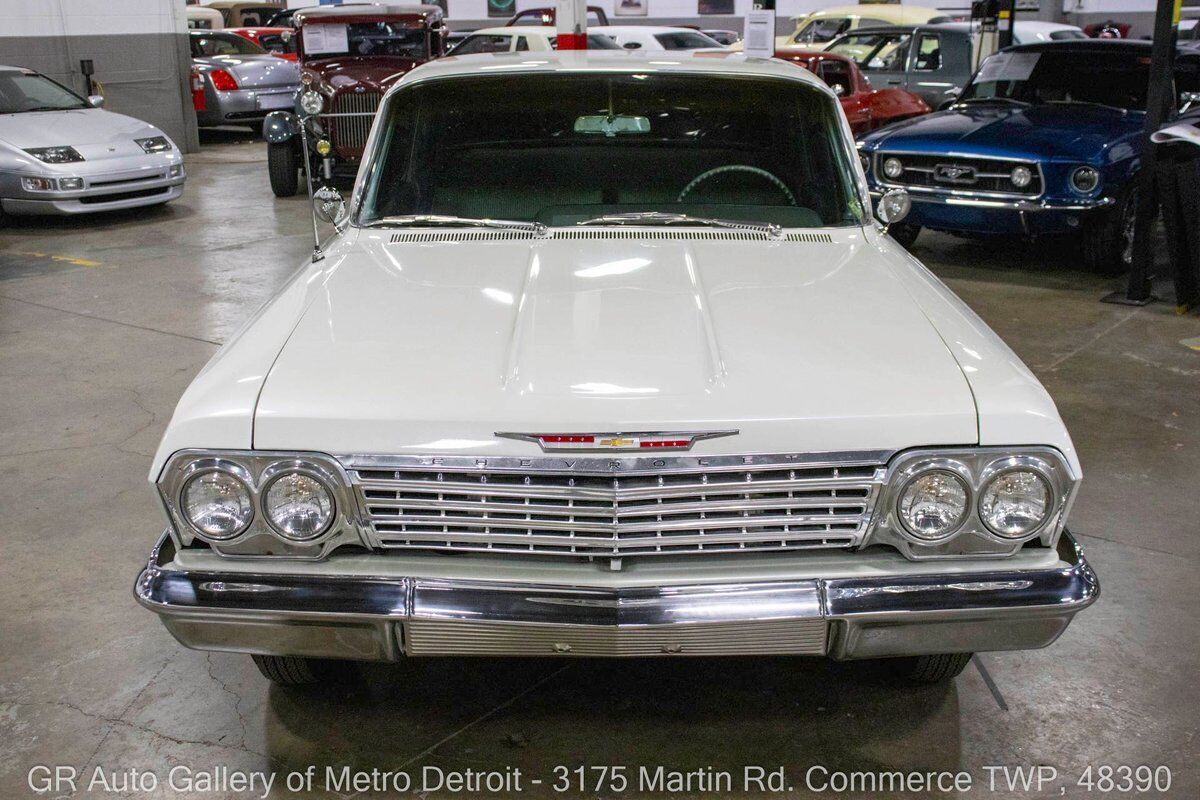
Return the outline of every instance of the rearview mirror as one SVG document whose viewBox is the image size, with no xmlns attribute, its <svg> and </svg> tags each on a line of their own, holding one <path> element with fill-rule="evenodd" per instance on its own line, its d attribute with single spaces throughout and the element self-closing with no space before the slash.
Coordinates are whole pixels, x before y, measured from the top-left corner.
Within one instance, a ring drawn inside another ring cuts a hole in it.
<svg viewBox="0 0 1200 800">
<path fill-rule="evenodd" d="M 88 102 L 92 107 L 97 108 L 102 108 L 104 104 L 104 97 L 100 95 L 92 95 L 88 97 Z"/>
<path fill-rule="evenodd" d="M 906 191 L 902 189 L 893 189 L 884 194 L 877 205 L 876 214 L 882 224 L 886 233 L 887 227 L 904 219 L 911 209 L 911 199 Z"/>
<path fill-rule="evenodd" d="M 641 134 L 649 133 L 651 129 L 649 118 L 640 116 L 622 116 L 589 115 L 577 117 L 574 128 L 575 133 L 601 135 L 609 137 L 614 137 L 618 135 Z"/>
<path fill-rule="evenodd" d="M 317 218 L 333 225 L 337 231 L 341 232 L 348 217 L 348 213 L 345 201 L 340 192 L 330 187 L 326 186 L 317 190 L 313 196 L 314 212 Z"/>
</svg>

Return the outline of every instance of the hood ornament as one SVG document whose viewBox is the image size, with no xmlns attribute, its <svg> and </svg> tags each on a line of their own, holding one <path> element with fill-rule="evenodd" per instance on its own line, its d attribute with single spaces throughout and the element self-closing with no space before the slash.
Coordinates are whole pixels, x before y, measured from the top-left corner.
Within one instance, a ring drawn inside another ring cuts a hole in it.
<svg viewBox="0 0 1200 800">
<path fill-rule="evenodd" d="M 653 450 L 689 450 L 699 440 L 737 435 L 740 431 L 736 429 L 709 431 L 637 432 L 591 433 L 544 433 L 494 432 L 496 437 L 535 442 L 544 452 L 559 451 L 590 451 L 594 450 L 611 451 L 642 452 Z"/>
</svg>

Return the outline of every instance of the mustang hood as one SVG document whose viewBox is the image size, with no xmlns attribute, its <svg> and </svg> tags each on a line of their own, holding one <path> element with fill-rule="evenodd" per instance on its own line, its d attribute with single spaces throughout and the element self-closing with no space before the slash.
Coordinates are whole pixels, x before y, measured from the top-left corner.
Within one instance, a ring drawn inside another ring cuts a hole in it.
<svg viewBox="0 0 1200 800">
<path fill-rule="evenodd" d="M 263 385 L 254 419 L 253 446 L 262 449 L 305 449 L 339 453 L 413 453 L 530 454 L 534 445 L 494 437 L 495 432 L 612 432 L 738 429 L 741 435 L 702 442 L 696 452 L 762 452 L 896 449 L 915 445 L 975 443 L 979 430 L 972 395 L 958 363 L 872 243 L 857 230 L 835 233 L 831 242 L 748 242 L 673 231 L 646 242 L 603 231 L 541 240 L 454 241 L 462 236 L 400 233 L 397 238 L 419 240 L 391 244 L 391 232 L 364 232 L 346 255 L 332 262 Z"/>
<path fill-rule="evenodd" d="M 1084 105 L 1040 105 L 1024 108 L 978 105 L 939 112 L 899 123 L 871 138 L 880 150 L 939 153 L 977 151 L 982 158 L 995 154 L 1041 160 L 1059 158 L 1086 160 L 1093 157 L 1116 138 L 1143 129 L 1144 115 L 1137 113 L 1123 114 L 1116 110 Z"/>
</svg>

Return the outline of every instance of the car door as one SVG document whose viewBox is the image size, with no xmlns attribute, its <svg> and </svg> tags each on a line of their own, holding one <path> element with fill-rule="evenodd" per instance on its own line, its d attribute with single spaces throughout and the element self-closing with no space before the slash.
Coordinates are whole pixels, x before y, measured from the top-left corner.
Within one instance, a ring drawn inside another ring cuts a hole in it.
<svg viewBox="0 0 1200 800">
<path fill-rule="evenodd" d="M 914 36 L 910 51 L 905 88 L 921 97 L 932 109 L 937 110 L 954 99 L 970 77 L 970 40 L 957 33 L 925 31 L 918 30 Z"/>
</svg>

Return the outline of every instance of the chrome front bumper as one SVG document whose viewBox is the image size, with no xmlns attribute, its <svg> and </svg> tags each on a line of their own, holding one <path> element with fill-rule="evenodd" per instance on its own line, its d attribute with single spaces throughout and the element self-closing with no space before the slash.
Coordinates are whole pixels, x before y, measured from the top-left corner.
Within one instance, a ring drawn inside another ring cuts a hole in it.
<svg viewBox="0 0 1200 800">
<path fill-rule="evenodd" d="M 185 646 L 206 650 L 395 662 L 404 656 L 614 656 L 814 655 L 843 659 L 1036 648 L 1052 644 L 1078 612 L 1098 599 L 1099 585 L 1075 540 L 1066 532 L 1060 539 L 1057 565 L 1051 568 L 746 583 L 624 588 L 600 588 L 412 578 L 193 571 L 174 567 L 174 546 L 165 534 L 133 588 L 137 601 L 160 616 L 170 632 Z"/>
</svg>

